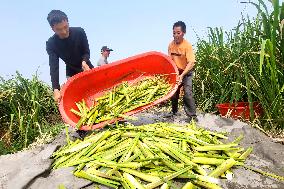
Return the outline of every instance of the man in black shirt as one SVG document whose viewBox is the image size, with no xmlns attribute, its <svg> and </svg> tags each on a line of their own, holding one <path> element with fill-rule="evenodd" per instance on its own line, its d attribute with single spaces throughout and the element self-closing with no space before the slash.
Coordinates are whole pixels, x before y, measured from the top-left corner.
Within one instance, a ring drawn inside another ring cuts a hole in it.
<svg viewBox="0 0 284 189">
<path fill-rule="evenodd" d="M 47 19 L 52 29 L 56 33 L 51 37 L 50 37 L 46 43 L 46 49 L 49 56 L 50 73 L 52 85 L 54 92 L 54 98 L 56 102 L 59 102 L 61 98 L 60 90 L 59 77 L 59 57 L 65 62 L 66 66 L 66 78 L 70 77 L 80 72 L 90 70 L 93 66 L 90 61 L 90 53 L 89 46 L 86 34 L 82 28 L 78 27 L 69 27 L 68 19 L 67 15 L 63 12 L 59 10 L 52 10 L 48 15 Z"/>
</svg>

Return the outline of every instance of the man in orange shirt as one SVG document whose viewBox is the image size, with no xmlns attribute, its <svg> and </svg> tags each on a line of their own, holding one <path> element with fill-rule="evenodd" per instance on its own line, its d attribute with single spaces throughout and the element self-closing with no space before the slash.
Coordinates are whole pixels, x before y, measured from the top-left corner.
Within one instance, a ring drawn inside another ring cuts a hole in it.
<svg viewBox="0 0 284 189">
<path fill-rule="evenodd" d="M 168 49 L 168 53 L 169 55 L 175 63 L 179 71 L 179 87 L 177 91 L 171 99 L 172 105 L 172 115 L 176 115 L 178 111 L 178 101 L 179 97 L 180 89 L 183 85 L 184 93 L 184 100 L 183 98 L 185 112 L 189 118 L 189 122 L 193 119 L 197 122 L 196 113 L 196 108 L 195 101 L 193 96 L 192 87 L 193 70 L 195 62 L 195 57 L 192 46 L 184 37 L 186 30 L 186 26 L 184 22 L 180 21 L 173 24 L 173 36 L 174 40 L 169 44 Z"/>
</svg>

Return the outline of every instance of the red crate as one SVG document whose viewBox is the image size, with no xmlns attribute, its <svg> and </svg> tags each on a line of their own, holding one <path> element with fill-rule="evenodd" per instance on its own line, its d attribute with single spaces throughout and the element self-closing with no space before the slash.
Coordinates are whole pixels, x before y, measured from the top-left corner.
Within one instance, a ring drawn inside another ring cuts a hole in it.
<svg viewBox="0 0 284 189">
<path fill-rule="evenodd" d="M 215 106 L 218 108 L 219 112 L 222 116 L 226 116 L 226 115 L 233 118 L 241 118 L 247 120 L 251 119 L 250 118 L 250 114 L 249 103 L 247 102 L 237 102 L 232 104 L 228 103 L 218 104 Z M 257 116 L 261 116 L 263 111 L 261 106 L 259 102 L 255 102 L 253 103 L 254 115 Z"/>
</svg>

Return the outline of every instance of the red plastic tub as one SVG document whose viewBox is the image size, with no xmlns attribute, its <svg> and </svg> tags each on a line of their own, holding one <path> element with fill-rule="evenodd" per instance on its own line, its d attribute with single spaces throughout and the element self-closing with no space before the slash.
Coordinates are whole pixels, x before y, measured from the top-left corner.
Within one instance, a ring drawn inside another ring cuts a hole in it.
<svg viewBox="0 0 284 189">
<path fill-rule="evenodd" d="M 250 118 L 250 114 L 249 103 L 247 102 L 237 102 L 232 104 L 228 103 L 218 104 L 215 106 L 218 108 L 219 112 L 222 116 L 228 116 L 234 118 L 239 118 L 247 120 L 251 119 Z M 254 115 L 257 116 L 261 116 L 263 111 L 261 106 L 258 101 L 253 103 Z"/>
<path fill-rule="evenodd" d="M 95 68 L 89 71 L 79 73 L 69 79 L 62 89 L 62 98 L 60 102 L 59 109 L 62 117 L 64 121 L 74 127 L 79 120 L 79 117 L 69 111 L 73 108 L 77 110 L 75 103 L 84 99 L 89 107 L 92 105 L 94 98 L 98 97 L 102 95 L 113 87 L 125 81 L 133 82 L 148 76 L 153 76 L 157 74 L 164 74 L 168 79 L 171 85 L 171 91 L 165 96 L 147 105 L 137 108 L 125 114 L 126 115 L 131 115 L 151 107 L 170 98 L 174 94 L 178 87 L 177 82 L 178 77 L 177 76 L 178 72 L 177 68 L 171 59 L 164 54 L 157 52 L 150 52 L 138 55 L 114 62 L 110 64 Z M 91 128 L 85 126 L 81 127 L 81 130 L 86 130 L 102 128 L 108 123 L 112 123 L 118 119 L 93 125 Z"/>
</svg>

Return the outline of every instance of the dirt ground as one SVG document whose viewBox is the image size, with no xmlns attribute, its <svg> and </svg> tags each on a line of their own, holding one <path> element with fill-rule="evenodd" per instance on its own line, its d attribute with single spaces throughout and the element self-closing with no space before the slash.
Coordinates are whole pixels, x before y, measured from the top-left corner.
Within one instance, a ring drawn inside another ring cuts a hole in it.
<svg viewBox="0 0 284 189">
<path fill-rule="evenodd" d="M 10 155 L 0 156 L 0 189 L 16 189 L 21 188 L 40 189 L 52 189 L 57 188 L 59 184 L 64 184 L 66 188 L 71 189 L 88 188 L 94 188 L 94 184 L 88 181 L 74 177 L 71 172 L 72 168 L 59 169 L 55 170 L 51 170 L 51 165 L 52 161 L 50 158 L 51 154 L 60 146 L 65 144 L 65 134 L 63 130 L 55 139 L 52 143 L 41 146 L 35 149 L 16 153 Z M 241 134 L 244 134 L 244 138 L 240 144 L 244 147 L 253 146 L 254 150 L 247 160 L 246 164 L 260 169 L 267 172 L 272 172 L 284 176 L 284 145 L 277 143 L 267 136 L 258 130 L 238 120 L 224 118 L 211 114 L 198 114 L 198 125 L 207 129 L 218 131 L 225 131 L 229 133 L 229 140 L 232 140 Z M 266 189 L 271 188 L 284 189 L 284 183 L 271 178 L 266 177 L 243 168 L 238 168 L 233 170 L 235 177 L 231 180 L 220 180 L 222 188 L 227 189 Z M 166 122 L 173 122 L 182 124 L 186 124 L 187 119 L 183 111 L 180 115 L 173 118 L 165 118 L 166 111 L 149 111 L 135 115 L 139 118 L 137 121 L 128 121 L 136 125 L 146 124 L 163 121 Z M 182 188 L 182 181 L 176 184 L 176 188 Z M 74 131 L 71 137 L 78 137 Z"/>
</svg>

